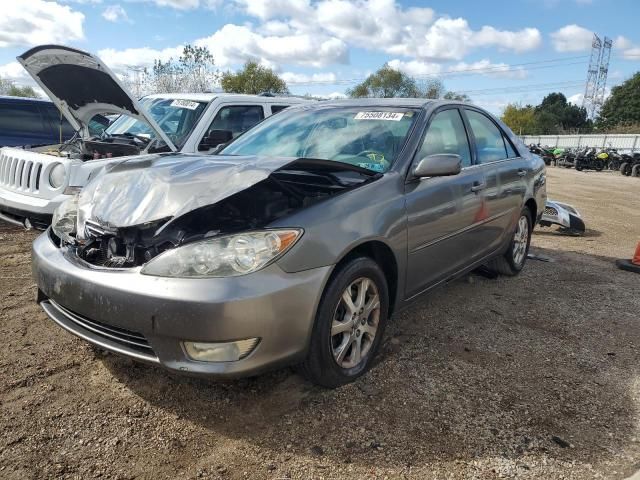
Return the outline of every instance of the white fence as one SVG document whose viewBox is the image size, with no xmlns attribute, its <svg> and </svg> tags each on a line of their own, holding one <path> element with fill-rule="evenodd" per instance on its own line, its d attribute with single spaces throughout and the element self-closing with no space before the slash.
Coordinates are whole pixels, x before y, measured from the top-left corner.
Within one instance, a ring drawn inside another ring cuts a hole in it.
<svg viewBox="0 0 640 480">
<path fill-rule="evenodd" d="M 640 149 L 640 135 L 630 134 L 609 134 L 587 135 L 575 134 L 577 135 L 529 135 L 521 137 L 525 144 L 538 144 L 561 148 L 580 147 L 594 147 L 598 148 L 609 147 L 615 148 L 621 151 L 627 151 L 632 152 Z"/>
</svg>

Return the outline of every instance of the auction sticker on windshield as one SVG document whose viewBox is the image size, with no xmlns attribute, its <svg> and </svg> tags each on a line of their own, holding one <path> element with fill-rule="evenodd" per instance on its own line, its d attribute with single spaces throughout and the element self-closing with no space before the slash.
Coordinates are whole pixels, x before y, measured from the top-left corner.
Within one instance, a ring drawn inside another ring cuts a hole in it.
<svg viewBox="0 0 640 480">
<path fill-rule="evenodd" d="M 184 108 L 188 109 L 193 110 L 197 109 L 198 105 L 199 105 L 198 102 L 177 99 L 172 101 L 171 106 L 173 107 Z"/>
<path fill-rule="evenodd" d="M 356 120 L 379 120 L 396 121 L 400 121 L 404 117 L 404 113 L 400 112 L 358 112 L 354 118 Z"/>
</svg>

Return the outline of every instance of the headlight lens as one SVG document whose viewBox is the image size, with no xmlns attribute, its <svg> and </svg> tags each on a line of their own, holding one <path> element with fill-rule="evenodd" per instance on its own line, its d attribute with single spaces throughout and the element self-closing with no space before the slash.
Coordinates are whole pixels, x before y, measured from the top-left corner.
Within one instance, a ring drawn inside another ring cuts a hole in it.
<svg viewBox="0 0 640 480">
<path fill-rule="evenodd" d="M 64 184 L 66 171 L 63 164 L 58 163 L 50 170 L 49 177 L 49 181 L 50 185 L 54 188 L 59 188 Z"/>
<path fill-rule="evenodd" d="M 254 272 L 263 268 L 276 258 L 283 254 L 294 245 L 303 232 L 298 229 L 286 229 L 251 232 L 208 239 L 190 244 L 162 253 L 144 266 L 140 273 L 148 275 L 168 277 L 225 277 L 242 275 Z"/>
<path fill-rule="evenodd" d="M 54 210 L 52 221 L 52 230 L 64 243 L 74 243 L 77 226 L 78 195 L 74 195 L 63 202 Z"/>
</svg>

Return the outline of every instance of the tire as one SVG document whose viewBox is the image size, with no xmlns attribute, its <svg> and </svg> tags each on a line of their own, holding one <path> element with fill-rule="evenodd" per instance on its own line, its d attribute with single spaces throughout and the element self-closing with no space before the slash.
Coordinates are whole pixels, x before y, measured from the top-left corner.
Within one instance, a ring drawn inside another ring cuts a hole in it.
<svg viewBox="0 0 640 480">
<path fill-rule="evenodd" d="M 621 164 L 620 169 L 620 173 L 623 175 L 628 176 L 630 173 L 630 164 L 627 162 L 625 162 Z"/>
<path fill-rule="evenodd" d="M 578 171 L 582 171 L 583 169 L 583 167 L 582 162 L 576 161 L 575 164 L 575 169 Z"/>
<path fill-rule="evenodd" d="M 633 166 L 631 170 L 631 176 L 634 177 L 640 177 L 640 164 L 637 164 Z"/>
<path fill-rule="evenodd" d="M 522 211 L 508 247 L 504 254 L 491 260 L 488 265 L 488 268 L 495 273 L 507 276 L 514 276 L 520 273 L 525 265 L 529 249 L 532 230 L 532 222 L 530 210 L 526 206 Z M 516 254 L 516 242 L 519 246 L 518 254 Z M 525 226 L 520 223 L 526 221 L 526 232 L 524 232 Z M 525 242 L 524 234 L 526 237 L 526 242 L 523 247 L 521 242 Z"/>
<path fill-rule="evenodd" d="M 299 367 L 299 371 L 311 382 L 329 388 L 335 388 L 355 380 L 367 371 L 380 345 L 386 324 L 389 310 L 389 296 L 387 283 L 383 271 L 377 263 L 368 257 L 357 257 L 342 266 L 326 287 L 317 310 L 314 326 L 306 359 Z M 349 292 L 354 308 L 366 306 L 373 298 L 376 290 L 379 300 L 379 307 L 371 312 L 368 317 L 363 317 L 363 309 L 357 310 L 356 317 L 348 317 L 351 311 L 347 306 L 343 296 Z M 369 280 L 369 286 L 365 289 L 366 295 L 360 304 L 358 294 L 363 286 L 361 280 Z M 345 323 L 351 326 L 332 335 L 332 327 L 342 330 Z M 356 346 L 359 342 L 360 354 L 366 349 L 359 361 Z M 370 332 L 377 322 L 377 327 L 371 334 Z"/>
</svg>

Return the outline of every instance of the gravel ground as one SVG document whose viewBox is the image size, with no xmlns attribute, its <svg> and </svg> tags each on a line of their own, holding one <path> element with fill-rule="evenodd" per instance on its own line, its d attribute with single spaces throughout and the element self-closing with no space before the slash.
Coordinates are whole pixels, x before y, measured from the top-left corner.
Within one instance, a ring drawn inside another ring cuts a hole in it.
<svg viewBox="0 0 640 480">
<path fill-rule="evenodd" d="M 551 262 L 530 260 L 520 277 L 491 280 L 474 275 L 439 289 L 408 310 L 395 316 L 387 331 L 384 347 L 376 366 L 358 382 L 330 392 L 310 385 L 288 369 L 230 384 L 183 378 L 115 356 L 98 353 L 49 321 L 34 302 L 35 287 L 30 277 L 30 243 L 36 233 L 0 226 L 0 405 L 0 479 L 83 478 L 274 478 L 545 478 L 625 478 L 640 469 L 639 276 L 615 269 L 614 258 L 630 257 L 640 236 L 640 180 L 609 173 L 579 173 L 572 170 L 549 169 L 549 197 L 571 203 L 583 213 L 589 230 L 584 238 L 565 237 L 545 228 L 534 235 L 532 252 L 549 257 Z"/>
</svg>

